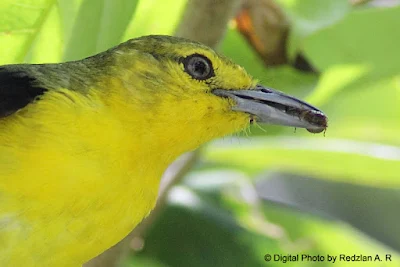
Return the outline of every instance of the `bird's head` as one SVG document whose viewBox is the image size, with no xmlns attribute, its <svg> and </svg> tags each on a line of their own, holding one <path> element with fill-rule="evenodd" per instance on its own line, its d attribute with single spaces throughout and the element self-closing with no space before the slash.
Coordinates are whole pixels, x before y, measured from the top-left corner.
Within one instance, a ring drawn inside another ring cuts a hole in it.
<svg viewBox="0 0 400 267">
<path fill-rule="evenodd" d="M 246 128 L 253 121 L 264 123 L 306 128 L 314 132 L 322 132 L 326 127 L 326 117 L 316 108 L 304 102 L 275 90 L 260 85 L 241 67 L 206 46 L 199 43 L 180 38 L 165 36 L 148 36 L 128 41 L 109 51 L 113 54 L 117 64 L 116 72 L 120 72 L 120 65 L 125 70 L 130 70 L 118 74 L 123 85 L 131 94 L 128 98 L 134 108 L 140 108 L 145 119 L 154 128 L 156 124 L 166 131 L 171 131 L 182 140 L 182 135 L 198 140 L 197 145 L 210 139 L 237 131 Z"/>
</svg>

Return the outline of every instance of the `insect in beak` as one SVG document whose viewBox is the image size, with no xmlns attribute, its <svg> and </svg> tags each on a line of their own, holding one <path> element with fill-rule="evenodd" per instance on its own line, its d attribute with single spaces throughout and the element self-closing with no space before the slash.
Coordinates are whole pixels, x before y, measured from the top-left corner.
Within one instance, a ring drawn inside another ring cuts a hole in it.
<svg viewBox="0 0 400 267">
<path fill-rule="evenodd" d="M 216 89 L 212 91 L 215 95 L 232 99 L 237 103 L 231 108 L 234 110 L 248 113 L 255 116 L 257 122 L 271 124 L 305 128 L 312 133 L 319 133 L 325 131 L 328 125 L 327 122 L 328 120 L 326 115 L 320 110 L 305 102 L 276 90 L 259 85 L 257 85 L 256 88 L 247 90 L 230 90 Z"/>
</svg>

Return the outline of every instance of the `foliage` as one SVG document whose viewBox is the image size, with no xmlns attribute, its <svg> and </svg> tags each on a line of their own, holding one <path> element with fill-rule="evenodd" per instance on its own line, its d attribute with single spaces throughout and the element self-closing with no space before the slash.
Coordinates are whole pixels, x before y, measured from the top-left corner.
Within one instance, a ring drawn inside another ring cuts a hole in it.
<svg viewBox="0 0 400 267">
<path fill-rule="evenodd" d="M 357 254 L 370 255 L 391 253 L 394 262 L 379 262 L 380 266 L 399 265 L 400 249 L 399 207 L 400 203 L 400 63 L 399 59 L 400 36 L 399 26 L 400 7 L 385 8 L 353 7 L 345 0 L 318 1 L 314 0 L 277 0 L 290 19 L 292 28 L 287 49 L 290 58 L 302 52 L 319 73 L 303 73 L 288 65 L 274 68 L 266 68 L 240 34 L 231 26 L 220 47 L 221 52 L 243 66 L 264 84 L 307 99 L 326 112 L 330 120 L 326 135 L 312 135 L 306 131 L 267 126 L 251 128 L 252 137 L 238 136 L 217 141 L 206 146 L 200 161 L 183 183 L 173 187 L 168 196 L 168 205 L 149 231 L 144 248 L 130 257 L 127 266 L 280 266 L 281 262 L 264 262 L 264 254 L 302 254 L 320 255 Z M 187 0 L 160 1 L 104 0 L 1 0 L 0 5 L 0 64 L 21 63 L 57 62 L 85 57 L 108 48 L 126 39 L 147 34 L 172 34 Z M 287 262 L 287 266 L 330 266 L 329 262 Z M 379 266 L 375 263 L 352 262 L 352 266 Z M 336 266 L 348 266 L 349 262 L 336 262 Z"/>
</svg>

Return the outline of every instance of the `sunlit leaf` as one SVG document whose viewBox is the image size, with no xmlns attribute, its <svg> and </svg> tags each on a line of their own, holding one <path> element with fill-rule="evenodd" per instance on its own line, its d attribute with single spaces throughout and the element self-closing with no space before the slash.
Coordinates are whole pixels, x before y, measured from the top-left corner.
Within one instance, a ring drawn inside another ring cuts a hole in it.
<svg viewBox="0 0 400 267">
<path fill-rule="evenodd" d="M 293 59 L 297 53 L 303 49 L 303 43 L 305 38 L 313 33 L 331 25 L 341 20 L 351 10 L 351 6 L 349 0 L 326 0 L 322 1 L 318 0 L 277 0 L 278 3 L 281 4 L 292 23 L 289 37 L 288 54 L 289 58 Z"/>
<path fill-rule="evenodd" d="M 84 0 L 80 6 L 78 15 L 77 15 L 72 34 L 67 47 L 64 58 L 67 60 L 76 60 L 105 50 L 120 43 L 137 5 L 137 1 L 127 0 L 116 1 L 112 0 Z"/>
<path fill-rule="evenodd" d="M 329 117 L 329 126 L 327 134 L 328 137 L 343 138 L 348 138 L 372 142 L 379 142 L 400 145 L 400 139 L 398 138 L 400 130 L 400 95 L 396 86 L 397 82 L 395 77 L 384 80 L 380 80 L 371 84 L 366 84 L 359 88 L 350 81 L 350 84 L 336 87 L 336 85 L 346 83 L 346 76 L 353 73 L 347 68 L 332 67 L 332 71 L 328 70 L 323 74 L 316 91 L 307 99 L 319 106 L 323 104 L 322 108 Z M 339 70 L 343 70 L 348 69 L 347 73 Z"/>
<path fill-rule="evenodd" d="M 20 0 L 16 1 L 12 0 L 2 0 L 0 3 L 1 18 L 0 23 L 0 52 L 1 50 L 0 64 L 19 63 L 24 61 L 34 41 L 44 24 L 49 14 L 52 7 L 56 1 L 54 0 Z"/>
<path fill-rule="evenodd" d="M 62 28 L 61 19 L 59 15 L 59 11 L 57 5 L 53 5 L 53 6 L 44 23 L 42 28 L 33 44 L 30 52 L 27 59 L 29 59 L 29 63 L 56 63 L 61 61 L 64 45 L 64 38 Z"/>
<path fill-rule="evenodd" d="M 70 38 L 72 33 L 73 33 L 73 27 L 81 5 L 83 1 L 84 0 L 58 0 L 58 8 L 62 22 L 63 34 L 64 45 L 67 45 L 66 44 Z M 99 3 L 101 2 L 100 0 Z"/>
<path fill-rule="evenodd" d="M 357 142 L 346 140 L 318 139 L 317 137 L 309 138 L 253 138 L 250 140 L 242 140 L 236 144 L 229 142 L 215 143 L 206 150 L 206 159 L 221 163 L 228 163 L 251 173 L 256 173 L 268 169 L 283 170 L 303 175 L 333 180 L 387 187 L 393 186 L 400 187 L 400 181 L 399 177 L 400 169 L 400 148 L 398 147 Z"/>
<path fill-rule="evenodd" d="M 137 8 L 134 19 L 131 22 L 123 38 L 125 40 L 145 35 L 156 34 L 163 34 L 172 35 L 179 21 L 187 0 L 173 0 L 169 1 L 159 0 L 148 0 L 144 1 L 140 1 Z"/>
<path fill-rule="evenodd" d="M 344 19 L 332 27 L 326 28 L 310 36 L 305 40 L 304 49 L 307 56 L 316 67 L 321 70 L 325 70 L 334 65 L 364 65 L 372 72 L 376 72 L 382 75 L 386 78 L 399 73 L 400 65 L 400 61 L 394 60 L 394 56 L 398 55 L 400 44 L 400 32 L 398 29 L 398 23 L 400 15 L 400 6 L 395 8 L 377 9 L 366 9 L 353 12 Z"/>
</svg>

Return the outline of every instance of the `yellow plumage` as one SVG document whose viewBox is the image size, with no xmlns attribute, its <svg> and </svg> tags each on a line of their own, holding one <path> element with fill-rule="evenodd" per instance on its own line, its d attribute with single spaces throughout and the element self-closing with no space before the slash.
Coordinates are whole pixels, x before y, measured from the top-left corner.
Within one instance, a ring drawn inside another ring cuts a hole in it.
<svg viewBox="0 0 400 267">
<path fill-rule="evenodd" d="M 103 53 L 81 61 L 58 64 L 40 65 L 15 65 L 0 67 L 0 117 L 0 267 L 26 266 L 39 267 L 78 267 L 116 243 L 128 234 L 151 210 L 155 204 L 161 175 L 168 165 L 181 154 L 194 149 L 212 139 L 246 128 L 256 115 L 263 115 L 263 107 L 278 113 L 285 125 L 312 126 L 314 122 L 301 120 L 302 109 L 315 111 L 303 102 L 293 102 L 295 107 L 285 110 L 286 105 L 294 99 L 264 88 L 256 87 L 256 82 L 241 68 L 201 44 L 171 37 L 151 36 L 132 40 Z M 253 100 L 261 94 L 285 99 L 281 104 L 260 103 L 266 99 Z M 315 118 L 314 113 L 308 111 L 308 118 Z M 230 95 L 234 90 L 239 97 Z"/>
<path fill-rule="evenodd" d="M 246 114 L 225 114 L 229 106 L 217 96 L 206 94 L 206 85 L 186 77 L 181 65 L 166 59 L 162 66 L 155 59 L 133 49 L 129 51 L 118 50 L 113 68 L 118 75 L 98 77 L 99 82 L 84 94 L 68 89 L 59 88 L 48 92 L 38 101 L 5 118 L 0 120 L 0 266 L 79 266 L 119 241 L 133 229 L 150 211 L 155 204 L 160 177 L 167 166 L 178 156 L 186 151 L 192 150 L 208 140 L 246 127 L 248 120 Z M 195 52 L 203 52 L 215 61 L 217 75 L 234 86 L 250 87 L 253 83 L 243 70 L 234 66 L 225 71 L 223 63 L 211 50 L 188 44 L 173 47 L 183 56 Z M 143 76 L 146 71 L 158 79 L 145 81 Z"/>
</svg>

